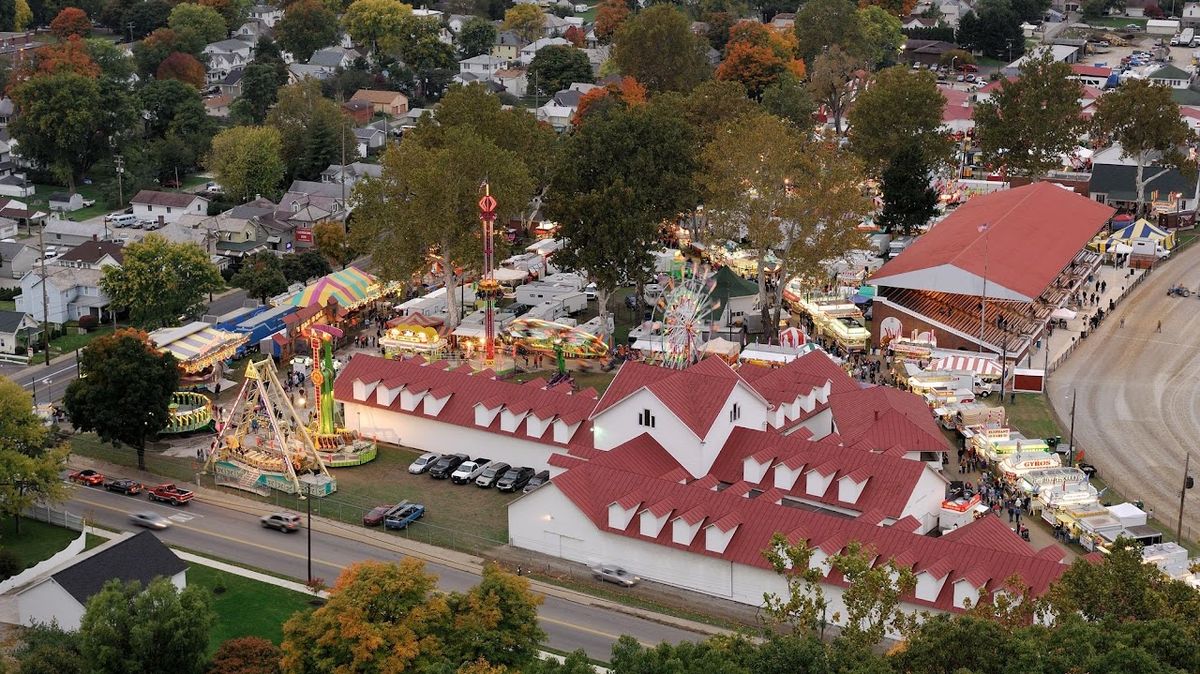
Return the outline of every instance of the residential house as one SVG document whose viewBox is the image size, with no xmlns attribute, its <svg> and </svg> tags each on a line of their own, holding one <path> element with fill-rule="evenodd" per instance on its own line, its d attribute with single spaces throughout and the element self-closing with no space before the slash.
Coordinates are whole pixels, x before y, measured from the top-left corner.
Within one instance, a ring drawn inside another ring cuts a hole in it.
<svg viewBox="0 0 1200 674">
<path fill-rule="evenodd" d="M 235 31 L 234 30 L 233 38 L 243 40 L 252 45 L 256 45 L 264 37 L 272 37 L 273 30 L 263 21 L 258 19 L 250 18 Z"/>
<path fill-rule="evenodd" d="M 460 33 L 465 23 L 471 19 L 472 15 L 454 14 L 450 14 L 446 22 L 447 29 L 452 33 L 456 35 Z"/>
<path fill-rule="evenodd" d="M 181 216 L 186 213 L 206 215 L 209 199 L 195 194 L 180 192 L 165 192 L 149 190 L 140 190 L 131 200 L 134 215 L 141 220 L 156 221 L 160 224 L 176 221 Z"/>
<path fill-rule="evenodd" d="M 1200 134 L 1200 107 L 1180 105 L 1180 116 L 1188 125 L 1192 132 Z"/>
<path fill-rule="evenodd" d="M 25 347 L 32 341 L 37 341 L 36 337 L 42 333 L 39 323 L 29 313 L 14 311 L 0 310 L 0 354 L 14 355 L 18 346 Z"/>
<path fill-rule="evenodd" d="M 351 102 L 365 102 L 371 104 L 375 113 L 383 114 L 393 117 L 405 114 L 408 110 L 408 97 L 402 92 L 362 89 L 356 92 L 351 98 Z"/>
<path fill-rule="evenodd" d="M 936 27 L 940 21 L 938 18 L 931 18 L 914 15 L 910 15 L 902 19 L 901 29 L 907 30 L 931 28 Z"/>
<path fill-rule="evenodd" d="M 938 5 L 938 9 L 943 23 L 953 28 L 957 29 L 960 19 L 967 14 L 975 11 L 975 3 L 971 0 L 934 0 Z"/>
<path fill-rule="evenodd" d="M 352 67 L 355 60 L 363 55 L 356 50 L 338 45 L 314 51 L 307 64 L 331 68 L 337 68 L 348 69 Z"/>
<path fill-rule="evenodd" d="M 1184 5 L 1181 20 L 1182 26 L 1186 28 L 1195 28 L 1200 27 L 1200 2 L 1186 2 Z"/>
<path fill-rule="evenodd" d="M 19 228 L 17 221 L 8 218 L 0 217 L 0 239 L 9 239 L 17 236 Z"/>
<path fill-rule="evenodd" d="M 228 95 L 224 94 L 204 99 L 204 106 L 207 115 L 218 118 L 223 119 L 228 117 L 230 113 L 230 107 L 233 102 L 233 98 Z"/>
<path fill-rule="evenodd" d="M 910 38 L 904 43 L 902 59 L 905 63 L 918 63 L 929 66 L 940 65 L 942 55 L 949 51 L 958 48 L 953 44 L 945 41 L 912 39 Z"/>
<path fill-rule="evenodd" d="M 527 71 L 522 68 L 512 68 L 497 71 L 494 76 L 496 82 L 503 86 L 506 92 L 516 97 L 522 97 L 526 95 L 528 90 Z"/>
<path fill-rule="evenodd" d="M 1111 206 L 1131 208 L 1137 204 L 1136 165 L 1135 157 L 1124 156 L 1124 150 L 1118 143 L 1097 152 L 1093 155 L 1091 176 L 1088 185 L 1088 192 L 1092 199 Z M 1147 179 L 1143 196 L 1144 202 L 1152 206 L 1156 204 L 1172 211 L 1190 211 L 1196 209 L 1197 178 L 1188 177 L 1177 168 L 1165 168 L 1158 165 L 1155 155 L 1144 168 L 1143 174 Z"/>
<path fill-rule="evenodd" d="M 583 95 L 598 87 L 590 83 L 574 83 L 568 88 L 555 93 L 551 100 L 537 109 L 536 116 L 539 121 L 544 121 L 560 132 L 569 128 L 574 114 Z"/>
<path fill-rule="evenodd" d="M 1152 82 L 1166 86 L 1175 89 L 1187 89 L 1191 83 L 1193 78 L 1193 74 L 1173 65 L 1167 64 L 1151 73 L 1146 78 Z"/>
<path fill-rule="evenodd" d="M 387 135 L 382 129 L 369 125 L 367 126 L 354 129 L 356 148 L 359 157 L 366 157 L 383 147 L 386 143 Z"/>
<path fill-rule="evenodd" d="M 465 59 L 459 61 L 460 75 L 473 75 L 477 79 L 491 79 L 497 71 L 509 68 L 509 60 L 490 55 L 480 55 Z"/>
<path fill-rule="evenodd" d="M 232 259 L 238 259 L 258 252 L 272 249 L 272 244 L 267 241 L 270 236 L 261 222 L 262 218 L 271 219 L 278 205 L 262 196 L 251 201 L 232 208 L 220 214 L 193 222 L 188 215 L 176 225 L 188 226 L 188 231 L 179 232 L 186 237 L 202 237 L 205 249 L 213 254 Z M 164 232 L 170 232 L 169 226 Z"/>
<path fill-rule="evenodd" d="M 46 212 L 30 210 L 27 203 L 13 199 L 8 199 L 0 198 L 0 217 L 8 218 L 17 222 L 19 226 L 29 227 L 43 222 L 47 216 Z"/>
<path fill-rule="evenodd" d="M 572 46 L 568 40 L 560 37 L 549 37 L 545 38 L 541 38 L 521 48 L 519 52 L 518 61 L 523 65 L 528 66 L 532 61 L 537 52 L 543 48 L 549 46 Z"/>
<path fill-rule="evenodd" d="M 399 129 L 401 135 L 405 132 L 414 128 L 423 116 L 428 115 L 432 118 L 435 114 L 435 110 L 431 108 L 413 108 L 403 116 L 393 121 L 395 127 Z"/>
<path fill-rule="evenodd" d="M 103 222 L 79 222 L 55 217 L 48 220 L 43 229 L 43 236 L 45 243 L 61 246 L 75 246 L 90 240 L 108 238 L 109 231 Z"/>
<path fill-rule="evenodd" d="M 330 79 L 335 73 L 335 68 L 319 65 L 292 63 L 288 65 L 288 75 L 289 83 L 295 83 L 309 78 L 324 81 Z"/>
<path fill-rule="evenodd" d="M 593 71 L 593 74 L 598 77 L 600 73 L 602 65 L 609 60 L 611 53 L 611 45 L 596 45 L 598 46 L 584 48 L 583 50 L 588 59 Z"/>
<path fill-rule="evenodd" d="M 135 534 L 127 533 L 73 557 L 35 580 L 16 593 L 16 606 L 19 624 L 26 625 L 55 623 L 66 631 L 78 630 L 88 601 L 111 580 L 123 582 L 137 581 L 143 588 L 156 578 L 165 577 L 179 590 L 185 589 L 187 564 L 148 530 Z"/>
<path fill-rule="evenodd" d="M 25 172 L 17 172 L 17 165 L 12 150 L 15 142 L 8 138 L 5 131 L 4 138 L 0 140 L 0 195 L 19 197 L 30 197 L 34 195 L 36 189 L 33 183 L 27 179 Z"/>
<path fill-rule="evenodd" d="M 81 209 L 85 207 L 83 196 L 78 193 L 55 192 L 50 195 L 48 199 L 49 208 L 53 211 L 66 212 L 73 212 Z"/>
<path fill-rule="evenodd" d="M 0 128 L 6 128 L 14 116 L 15 114 L 15 105 L 10 97 L 6 96 L 2 96 L 0 99 Z"/>
<path fill-rule="evenodd" d="M 776 30 L 789 32 L 793 31 L 796 17 L 795 13 L 787 12 L 781 12 L 774 15 L 769 25 Z"/>
<path fill-rule="evenodd" d="M 567 20 L 557 16 L 547 11 L 544 15 L 544 37 L 551 37 L 562 36 L 572 24 Z"/>
<path fill-rule="evenodd" d="M 1053 61 L 1068 64 L 1078 63 L 1082 51 L 1079 47 L 1071 45 L 1054 44 L 1040 46 L 1029 50 L 1022 56 L 1006 66 L 1000 71 L 1004 77 L 1017 77 L 1022 66 L 1027 62 L 1038 59 L 1044 54 L 1049 53 Z"/>
<path fill-rule="evenodd" d="M 345 194 L 349 195 L 355 185 L 361 180 L 368 177 L 377 178 L 381 176 L 383 168 L 379 165 L 360 162 L 356 162 L 343 166 L 332 164 L 321 174 L 321 183 L 334 184 L 341 186 L 345 182 Z"/>
<path fill-rule="evenodd" d="M 249 14 L 249 18 L 261 21 L 269 27 L 273 28 L 284 15 L 283 9 L 270 4 L 258 4 L 251 7 Z"/>
<path fill-rule="evenodd" d="M 242 81 L 244 74 L 244 68 L 240 67 L 235 67 L 225 77 L 218 82 L 218 86 L 222 95 L 228 96 L 231 100 L 235 99 L 241 95 L 242 87 Z"/>
<path fill-rule="evenodd" d="M 119 266 L 123 264 L 123 251 L 124 247 L 120 242 L 97 240 L 91 240 L 75 246 L 54 260 L 54 265 L 78 268 L 97 269 L 111 265 Z"/>
<path fill-rule="evenodd" d="M 207 57 L 208 63 L 207 79 L 209 83 L 217 83 L 223 80 L 236 68 L 242 68 L 250 62 L 254 50 L 252 44 L 242 39 L 226 39 L 206 45 L 203 50 L 203 54 Z"/>
<path fill-rule="evenodd" d="M 32 246 L 17 242 L 8 242 L 0 241 L 0 277 L 19 279 L 31 270 L 33 266 L 40 257 L 38 251 Z"/>
<path fill-rule="evenodd" d="M 275 220 L 282 222 L 318 222 L 323 219 L 343 220 L 347 211 L 347 198 L 351 195 L 343 195 L 340 184 L 310 181 L 296 180 L 291 185 L 280 200 L 278 208 L 275 213 Z"/>
<path fill-rule="evenodd" d="M 509 31 L 503 31 L 499 33 L 490 53 L 492 56 L 505 61 L 514 61 L 518 59 L 520 49 L 525 45 L 525 41 L 518 36 L 515 32 Z"/>
<path fill-rule="evenodd" d="M 341 108 L 344 114 L 351 119 L 355 126 L 362 126 L 370 122 L 374 113 L 374 108 L 368 101 L 351 101 L 342 102 Z"/>
<path fill-rule="evenodd" d="M 43 298 L 42 294 L 43 272 L 41 268 L 36 268 L 22 277 L 20 284 L 21 293 L 15 297 L 15 310 L 31 314 L 40 323 L 45 315 L 49 323 L 60 326 L 70 321 L 76 321 L 87 314 L 102 322 L 111 319 L 110 300 L 99 287 L 102 274 L 100 269 L 70 267 L 54 265 L 47 265 L 44 270 L 46 286 L 46 310 L 43 314 Z"/>
</svg>

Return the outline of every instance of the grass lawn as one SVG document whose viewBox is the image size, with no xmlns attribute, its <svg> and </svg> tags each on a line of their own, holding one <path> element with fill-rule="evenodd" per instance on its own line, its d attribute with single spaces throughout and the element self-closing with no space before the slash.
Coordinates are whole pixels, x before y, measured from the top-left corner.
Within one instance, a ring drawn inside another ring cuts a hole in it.
<svg viewBox="0 0 1200 674">
<path fill-rule="evenodd" d="M 74 221 L 81 221 L 110 212 L 100 194 L 99 186 L 95 184 L 77 184 L 76 191 L 85 199 L 97 201 L 94 205 L 66 214 L 67 218 Z M 35 195 L 27 201 L 32 209 L 40 208 L 44 210 L 49 210 L 48 199 L 50 195 L 56 192 L 67 192 L 67 187 L 45 184 L 35 184 Z"/>
<path fill-rule="evenodd" d="M 585 24 L 589 24 L 594 23 L 599 4 L 598 2 L 596 3 L 588 3 L 588 8 L 585 12 L 575 15 L 581 18 Z"/>
<path fill-rule="evenodd" d="M 66 328 L 67 334 L 61 335 L 50 342 L 53 356 L 69 353 L 84 347 L 94 339 L 100 336 L 112 333 L 114 329 L 111 325 L 91 329 L 86 334 L 77 332 L 77 328 L 73 323 L 69 323 Z"/>
<path fill-rule="evenodd" d="M 1067 435 L 1058 425 L 1050 408 L 1050 403 L 1045 395 L 1029 393 L 1017 393 L 1016 404 L 1009 404 L 1005 401 L 1005 410 L 1010 425 L 1029 438 L 1044 438 L 1062 434 L 1064 443 Z"/>
<path fill-rule="evenodd" d="M 295 613 L 310 608 L 312 597 L 277 586 L 225 572 L 202 565 L 190 565 L 187 574 L 188 586 L 198 586 L 213 591 L 213 605 L 217 618 L 210 634 L 209 654 L 214 652 L 221 643 L 231 638 L 246 636 L 259 636 L 277 644 L 281 641 L 283 623 Z M 217 587 L 225 588 L 220 593 L 214 591 Z"/>
<path fill-rule="evenodd" d="M 1092 26 L 1116 28 L 1124 28 L 1130 24 L 1135 24 L 1144 29 L 1148 19 L 1140 18 L 1117 16 L 1106 16 L 1089 19 L 1084 18 L 1083 21 Z"/>
<path fill-rule="evenodd" d="M 18 536 L 15 532 L 15 522 L 10 518 L 4 518 L 0 524 L 0 547 L 6 548 L 14 552 L 25 569 L 52 556 L 62 550 L 73 540 L 78 537 L 78 532 L 70 529 L 23 517 L 20 524 L 21 532 Z"/>
<path fill-rule="evenodd" d="M 0 311 L 11 311 L 15 310 L 15 300 L 0 300 Z"/>
</svg>

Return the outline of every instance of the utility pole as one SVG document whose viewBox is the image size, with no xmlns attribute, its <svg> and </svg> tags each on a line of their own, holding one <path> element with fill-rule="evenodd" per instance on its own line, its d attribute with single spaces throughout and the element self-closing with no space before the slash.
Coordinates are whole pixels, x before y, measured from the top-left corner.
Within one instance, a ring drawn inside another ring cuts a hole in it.
<svg viewBox="0 0 1200 674">
<path fill-rule="evenodd" d="M 1185 498 L 1188 489 L 1192 488 L 1194 484 L 1193 478 L 1189 475 L 1190 461 L 1190 451 L 1188 451 L 1185 459 L 1184 480 L 1180 495 L 1180 500 L 1177 527 L 1177 541 L 1182 541 L 1182 523 L 1184 510 Z"/>
<path fill-rule="evenodd" d="M 1072 395 L 1071 422 L 1069 438 L 1068 459 L 1068 467 L 1073 467 L 1074 463 L 1075 449 L 1073 440 L 1074 438 L 1075 418 L 1077 390 L 1073 388 Z"/>
<path fill-rule="evenodd" d="M 135 24 L 133 21 L 129 21 L 126 25 L 128 30 L 129 38 L 129 42 L 132 43 L 133 41 L 133 31 Z"/>
<path fill-rule="evenodd" d="M 125 168 L 123 155 L 114 155 L 114 164 L 118 182 L 119 207 L 124 208 L 123 189 L 123 175 Z"/>
<path fill-rule="evenodd" d="M 45 225 L 44 223 L 39 227 L 38 239 L 40 255 L 39 263 L 40 269 L 42 297 L 43 311 L 43 331 L 44 359 L 45 365 L 50 366 L 49 342 L 48 301 L 47 278 L 45 262 L 44 229 Z"/>
</svg>

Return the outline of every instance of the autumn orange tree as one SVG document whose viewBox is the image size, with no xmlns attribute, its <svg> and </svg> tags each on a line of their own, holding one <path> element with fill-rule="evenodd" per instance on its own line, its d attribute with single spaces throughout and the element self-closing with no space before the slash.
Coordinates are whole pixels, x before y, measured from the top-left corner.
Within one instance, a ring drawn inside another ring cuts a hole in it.
<svg viewBox="0 0 1200 674">
<path fill-rule="evenodd" d="M 593 89 L 582 96 L 577 106 L 576 113 L 572 119 L 573 125 L 577 127 L 582 124 L 588 114 L 611 105 L 637 106 L 645 104 L 647 93 L 645 88 L 632 77 L 623 77 L 620 81 Z"/>
<path fill-rule="evenodd" d="M 594 32 L 598 40 L 604 43 L 610 42 L 617 30 L 630 14 L 629 8 L 624 0 L 605 0 L 598 6 L 594 27 Z"/>
<path fill-rule="evenodd" d="M 50 24 L 50 30 L 57 37 L 64 40 L 71 36 L 87 37 L 91 34 L 92 23 L 85 11 L 75 7 L 66 7 L 60 11 Z"/>
<path fill-rule="evenodd" d="M 740 82 L 746 89 L 748 95 L 756 100 L 760 99 L 765 89 L 774 84 L 785 71 L 790 71 L 802 79 L 806 73 L 804 63 L 795 57 L 796 41 L 794 34 L 777 31 L 755 21 L 743 21 L 736 24 L 730 29 L 724 59 L 715 72 L 715 78 L 722 80 Z"/>
<path fill-rule="evenodd" d="M 156 78 L 160 80 L 167 79 L 172 79 L 180 81 L 199 89 L 203 88 L 206 82 L 206 71 L 204 66 L 194 57 L 189 54 L 174 52 L 161 62 L 156 71 Z"/>
</svg>

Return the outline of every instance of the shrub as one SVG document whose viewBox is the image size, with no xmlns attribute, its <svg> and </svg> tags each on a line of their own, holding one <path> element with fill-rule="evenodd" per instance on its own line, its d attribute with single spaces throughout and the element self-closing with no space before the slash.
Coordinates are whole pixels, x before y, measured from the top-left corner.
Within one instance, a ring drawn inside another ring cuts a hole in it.
<svg viewBox="0 0 1200 674">
<path fill-rule="evenodd" d="M 11 549 L 5 548 L 0 548 L 0 580 L 11 578 L 23 570 L 24 566 Z"/>
<path fill-rule="evenodd" d="M 97 327 L 98 321 L 95 316 L 88 314 L 80 317 L 78 324 L 79 329 L 88 330 Z"/>
<path fill-rule="evenodd" d="M 231 639 L 223 642 L 214 655 L 209 669 L 210 674 L 278 674 L 280 668 L 281 650 L 271 642 L 260 637 L 249 636 Z"/>
</svg>

